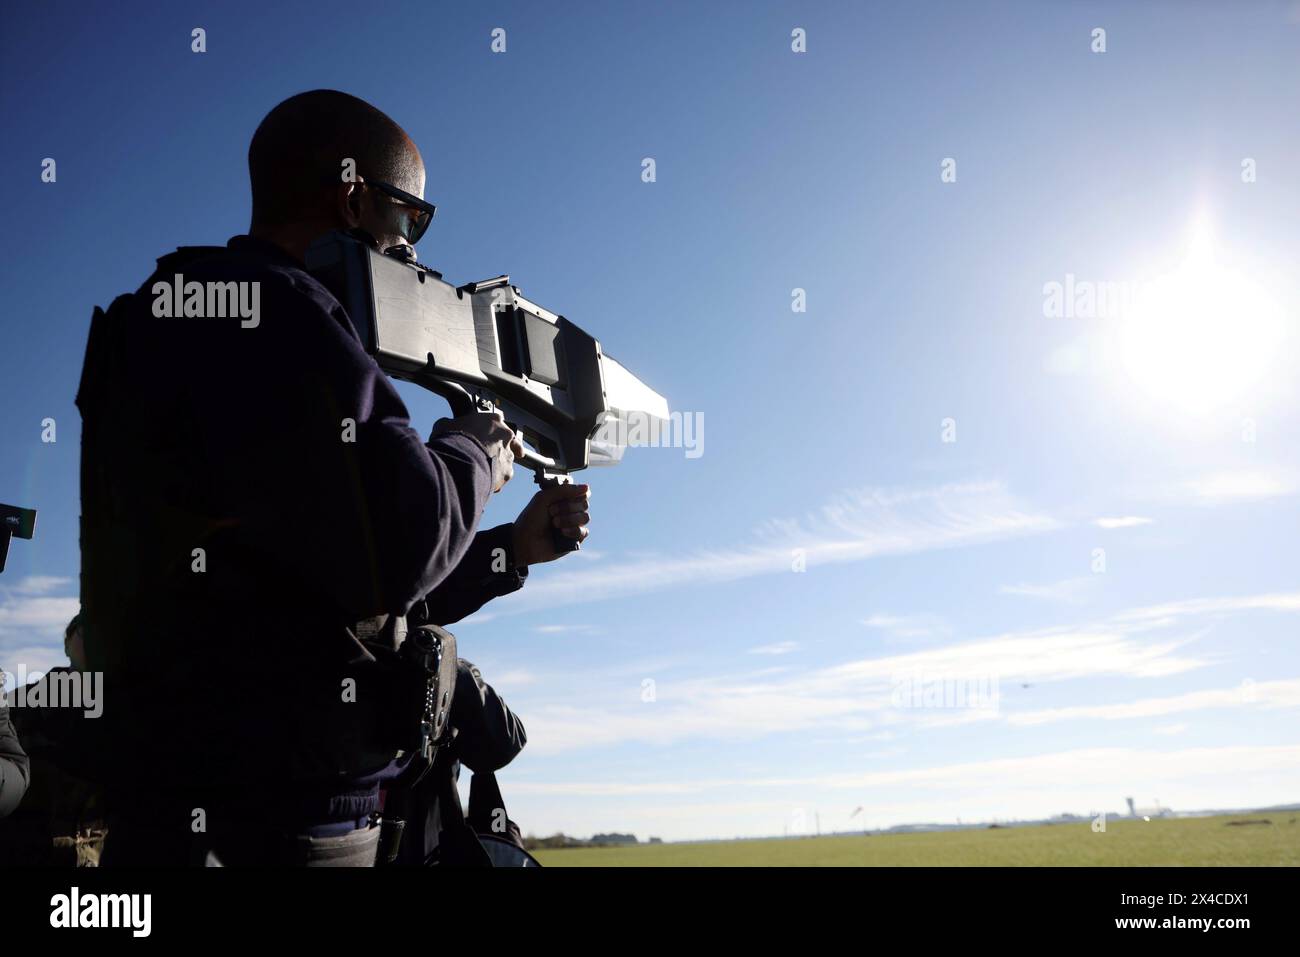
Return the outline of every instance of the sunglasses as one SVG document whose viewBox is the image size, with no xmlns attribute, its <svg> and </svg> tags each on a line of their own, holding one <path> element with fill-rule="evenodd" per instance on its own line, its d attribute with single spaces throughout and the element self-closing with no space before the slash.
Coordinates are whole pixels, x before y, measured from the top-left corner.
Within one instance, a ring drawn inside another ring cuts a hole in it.
<svg viewBox="0 0 1300 957">
<path fill-rule="evenodd" d="M 370 179 L 361 180 L 360 185 L 371 187 L 385 194 L 402 205 L 410 208 L 414 215 L 405 219 L 405 228 L 402 234 L 413 246 L 424 235 L 437 209 L 436 205 L 427 202 L 386 182 Z"/>
</svg>

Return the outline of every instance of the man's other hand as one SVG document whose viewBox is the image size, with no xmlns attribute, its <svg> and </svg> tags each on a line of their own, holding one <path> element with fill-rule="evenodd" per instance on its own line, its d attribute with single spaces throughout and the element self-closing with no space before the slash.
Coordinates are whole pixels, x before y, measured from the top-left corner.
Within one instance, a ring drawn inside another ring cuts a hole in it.
<svg viewBox="0 0 1300 957">
<path fill-rule="evenodd" d="M 588 536 L 590 490 L 588 485 L 564 484 L 545 488 L 538 492 L 520 514 L 514 525 L 513 536 L 514 560 L 516 567 L 552 561 L 566 554 L 555 551 L 552 539 L 552 529 L 557 529 L 564 535 L 582 543 Z"/>
<path fill-rule="evenodd" d="M 484 448 L 492 462 L 493 492 L 499 492 L 512 477 L 514 460 L 524 454 L 522 440 L 503 421 L 500 413 L 475 412 L 449 419 L 439 419 L 433 427 L 431 439 L 452 432 L 463 432 L 475 438 Z"/>
</svg>

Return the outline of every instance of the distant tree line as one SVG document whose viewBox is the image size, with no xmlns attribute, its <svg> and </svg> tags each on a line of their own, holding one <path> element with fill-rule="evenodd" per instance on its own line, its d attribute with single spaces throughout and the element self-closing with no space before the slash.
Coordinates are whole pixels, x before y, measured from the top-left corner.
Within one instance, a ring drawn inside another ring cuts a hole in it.
<svg viewBox="0 0 1300 957">
<path fill-rule="evenodd" d="M 582 839 L 568 836 L 560 832 L 547 837 L 529 835 L 524 838 L 525 848 L 529 850 L 577 847 L 620 846 L 635 845 L 640 842 L 633 833 L 615 833 L 595 834 L 589 839 Z M 661 838 L 651 837 L 648 842 L 653 844 L 662 843 Z"/>
</svg>

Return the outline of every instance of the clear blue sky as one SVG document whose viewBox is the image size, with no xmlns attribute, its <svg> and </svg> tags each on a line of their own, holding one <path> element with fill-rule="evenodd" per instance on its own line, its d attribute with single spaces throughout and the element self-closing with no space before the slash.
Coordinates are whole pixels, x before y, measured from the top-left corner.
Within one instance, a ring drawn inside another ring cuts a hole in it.
<svg viewBox="0 0 1300 957">
<path fill-rule="evenodd" d="M 702 457 L 674 449 L 633 450 L 620 468 L 593 473 L 593 535 L 584 553 L 536 571 L 527 588 L 456 629 L 464 651 L 525 718 L 531 744 L 500 778 L 513 815 L 528 832 L 630 831 L 672 839 L 834 828 L 1121 809 L 1125 795 L 1182 809 L 1300 801 L 1297 492 L 1300 488 L 1295 271 L 1300 214 L 1300 7 L 1294 4 L 426 3 L 180 3 L 95 11 L 62 2 L 11 8 L 0 33 L 0 97 L 7 148 L 0 153 L 8 227 L 0 238 L 3 341 L 0 501 L 41 509 L 35 541 L 15 543 L 0 583 L 0 666 L 56 664 L 60 629 L 77 604 L 78 418 L 73 402 L 91 308 L 140 283 L 157 257 L 179 245 L 221 242 L 247 227 L 246 144 L 259 119 L 283 97 L 333 86 L 370 100 L 402 124 L 422 147 L 438 215 L 420 256 L 457 282 L 509 272 L 527 295 L 595 331 L 607 349 L 705 426 Z M 1072 276 L 1085 283 L 1145 283 L 1151 291 L 1125 316 L 1045 316 L 1045 286 Z M 997 709 L 898 708 L 900 680 L 998 681 Z M 525 476 L 492 504 L 487 521 L 509 520 L 532 490 Z M 418 428 L 445 412 L 441 401 L 402 387 Z M 192 28 L 207 30 L 207 53 L 190 52 Z M 44 158 L 57 160 L 57 183 L 40 182 Z M 807 53 L 791 51 L 792 29 L 807 30 Z M 489 49 L 495 27 L 506 29 L 506 53 Z M 791 311 L 793 289 L 806 289 L 807 312 Z M 956 182 L 940 181 L 944 158 L 956 160 Z M 1091 52 L 1095 27 L 1106 29 L 1106 52 Z M 657 182 L 641 181 L 645 157 L 656 160 Z M 42 442 L 43 419 L 56 420 L 57 441 Z"/>
</svg>

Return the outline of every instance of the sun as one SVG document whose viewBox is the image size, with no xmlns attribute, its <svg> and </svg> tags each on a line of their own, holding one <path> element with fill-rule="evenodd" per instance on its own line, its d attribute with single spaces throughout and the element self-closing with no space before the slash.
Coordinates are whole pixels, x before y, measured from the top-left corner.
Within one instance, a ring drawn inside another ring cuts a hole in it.
<svg viewBox="0 0 1300 957">
<path fill-rule="evenodd" d="M 1154 399 L 1188 413 L 1208 413 L 1249 395 L 1265 382 L 1285 333 L 1281 311 L 1265 289 L 1216 253 L 1209 229 L 1201 225 L 1194 232 L 1188 256 L 1176 270 L 1141 285 L 1127 314 L 1122 317 L 1119 337 L 1122 365 L 1130 380 Z"/>
</svg>

